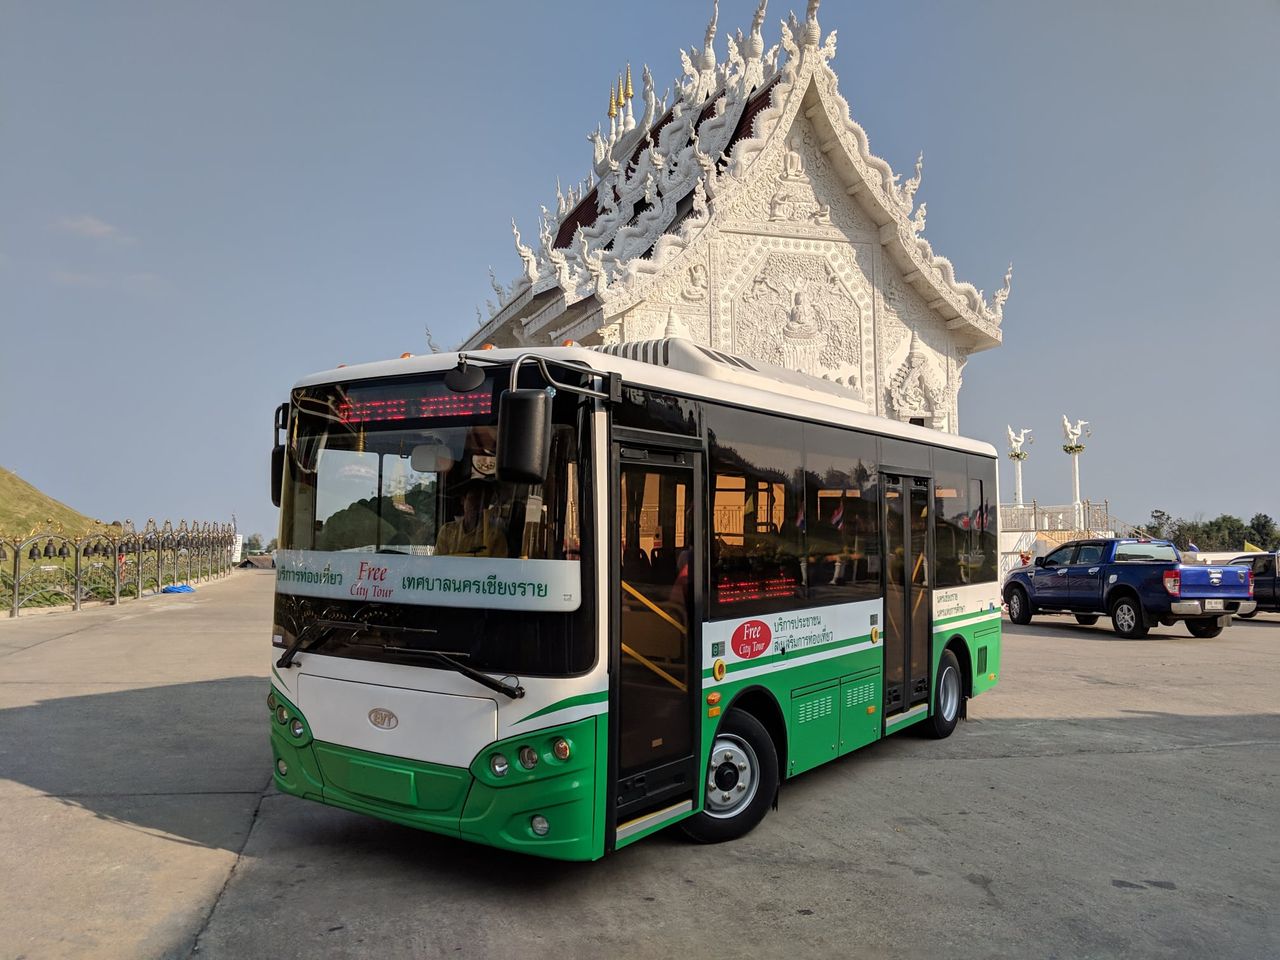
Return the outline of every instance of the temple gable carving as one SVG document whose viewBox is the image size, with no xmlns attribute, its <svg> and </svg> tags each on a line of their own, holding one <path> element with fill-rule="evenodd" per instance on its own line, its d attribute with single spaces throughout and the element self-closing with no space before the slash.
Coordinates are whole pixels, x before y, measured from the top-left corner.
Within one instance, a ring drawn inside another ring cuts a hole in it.
<svg viewBox="0 0 1280 960">
<path fill-rule="evenodd" d="M 599 127 L 592 135 L 592 172 L 585 181 L 557 193 L 554 213 L 543 207 L 536 250 L 526 245 L 512 222 L 520 272 L 509 288 L 493 280 L 497 302 L 464 346 L 553 343 L 569 337 L 586 344 L 680 336 L 722 350 L 838 381 L 875 413 L 956 431 L 957 398 L 965 362 L 973 352 L 998 345 L 1012 269 L 989 301 L 973 286 L 956 279 L 950 262 L 935 254 L 924 236 L 925 204 L 917 201 L 922 184 L 923 154 L 906 182 L 869 150 L 866 135 L 850 115 L 832 66 L 834 33 L 823 39 L 817 20 L 818 1 L 810 0 L 806 20 L 784 20 L 779 45 L 767 49 L 763 38 L 764 2 L 722 62 L 715 49 L 715 21 L 685 63 L 685 77 L 671 97 L 659 98 L 648 67 L 642 71 L 641 110 L 633 111 L 631 72 L 609 92 L 608 133 Z"/>
</svg>

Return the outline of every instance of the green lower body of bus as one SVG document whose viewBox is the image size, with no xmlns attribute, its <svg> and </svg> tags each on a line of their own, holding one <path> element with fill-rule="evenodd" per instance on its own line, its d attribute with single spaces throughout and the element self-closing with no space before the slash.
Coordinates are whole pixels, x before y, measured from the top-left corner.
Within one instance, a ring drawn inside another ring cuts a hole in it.
<svg viewBox="0 0 1280 960">
<path fill-rule="evenodd" d="M 271 725 L 275 784 L 282 792 L 416 828 L 508 850 L 563 860 L 595 860 L 606 853 L 605 831 L 608 721 L 606 714 L 523 734 L 486 746 L 466 768 L 398 758 L 314 740 L 304 716 L 273 686 L 277 706 Z M 785 780 L 928 718 L 936 706 L 932 702 L 887 720 L 881 715 L 883 655 L 875 648 L 771 671 L 749 678 L 735 678 L 734 670 L 698 693 L 702 715 L 701 763 L 709 757 L 720 718 L 727 709 L 745 706 L 785 742 L 778 745 Z M 1000 659 L 1000 620 L 974 621 L 936 624 L 932 642 L 933 678 L 944 650 L 951 649 L 960 663 L 966 697 L 974 696 L 996 685 Z M 700 776 L 692 809 L 627 836 L 628 844 L 702 810 L 705 778 Z M 518 762 L 521 747 L 532 747 L 540 759 L 531 771 Z M 558 761 L 551 748 L 558 737 L 570 743 L 570 758 Z M 507 774 L 496 776 L 489 762 L 496 753 L 507 759 Z M 762 663 L 746 660 L 737 672 Z M 708 701 L 712 692 L 721 694 L 713 706 Z"/>
</svg>

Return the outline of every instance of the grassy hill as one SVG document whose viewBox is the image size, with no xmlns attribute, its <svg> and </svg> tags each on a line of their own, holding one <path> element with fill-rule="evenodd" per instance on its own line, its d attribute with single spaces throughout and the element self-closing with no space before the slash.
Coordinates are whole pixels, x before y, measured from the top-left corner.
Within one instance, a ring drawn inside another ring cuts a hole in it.
<svg viewBox="0 0 1280 960">
<path fill-rule="evenodd" d="M 64 532 L 74 535 L 87 530 L 93 523 L 92 519 L 43 493 L 10 471 L 0 467 L 0 534 L 11 536 L 24 536 L 47 519 L 51 518 L 63 528 Z"/>
</svg>

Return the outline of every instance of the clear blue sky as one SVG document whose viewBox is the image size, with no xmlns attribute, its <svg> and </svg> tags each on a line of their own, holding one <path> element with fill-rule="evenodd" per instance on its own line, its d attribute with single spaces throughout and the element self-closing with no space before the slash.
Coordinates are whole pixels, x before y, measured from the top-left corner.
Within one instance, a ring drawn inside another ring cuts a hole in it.
<svg viewBox="0 0 1280 960">
<path fill-rule="evenodd" d="M 272 411 L 299 375 L 338 364 L 425 351 L 424 324 L 448 347 L 472 330 L 491 262 L 505 281 L 516 275 L 508 218 L 533 237 L 539 203 L 553 202 L 555 180 L 585 176 L 591 152 L 584 135 L 602 119 L 609 82 L 626 63 L 649 62 L 662 88 L 679 72 L 678 48 L 701 42 L 710 2 L 222 3 L 41 2 L 0 5 L 0 463 L 78 509 L 101 518 L 239 518 L 241 531 L 275 532 L 266 479 Z M 1012 258 L 1016 269 L 1002 347 L 973 358 L 967 370 L 960 418 L 965 433 L 1002 444 L 1006 422 L 1037 431 L 1026 470 L 1027 494 L 1052 503 L 1069 499 L 1068 458 L 1060 452 L 1062 413 L 1092 421 L 1095 431 L 1083 460 L 1083 492 L 1136 521 L 1158 506 L 1177 514 L 1280 512 L 1275 409 L 1280 352 L 1271 234 L 1280 218 L 1280 5 L 1273 0 L 1041 3 L 826 0 L 819 14 L 825 30 L 838 29 L 840 85 L 878 153 L 904 172 L 923 148 L 929 239 L 964 278 L 991 292 Z M 721 0 L 721 33 L 748 24 L 755 0 Z M 767 43 L 788 7 L 775 0 L 768 14 Z"/>
</svg>

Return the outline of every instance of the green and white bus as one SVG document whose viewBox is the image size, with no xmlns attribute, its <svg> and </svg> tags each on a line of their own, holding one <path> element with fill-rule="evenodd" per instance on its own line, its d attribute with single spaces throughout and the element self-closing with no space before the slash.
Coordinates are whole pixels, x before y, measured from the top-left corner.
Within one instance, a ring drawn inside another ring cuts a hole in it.
<svg viewBox="0 0 1280 960">
<path fill-rule="evenodd" d="M 589 348 L 577 346 L 442 354 L 340 368 L 303 379 L 277 413 L 272 493 L 281 505 L 270 710 L 276 786 L 285 793 L 450 836 L 550 858 L 590 861 L 675 823 L 700 842 L 736 839 L 751 830 L 774 804 L 781 782 L 910 726 L 948 737 L 971 698 L 996 684 L 1000 665 L 1000 598 L 997 580 L 996 452 L 990 445 L 866 414 L 851 390 L 822 380 L 671 339 Z"/>
</svg>

